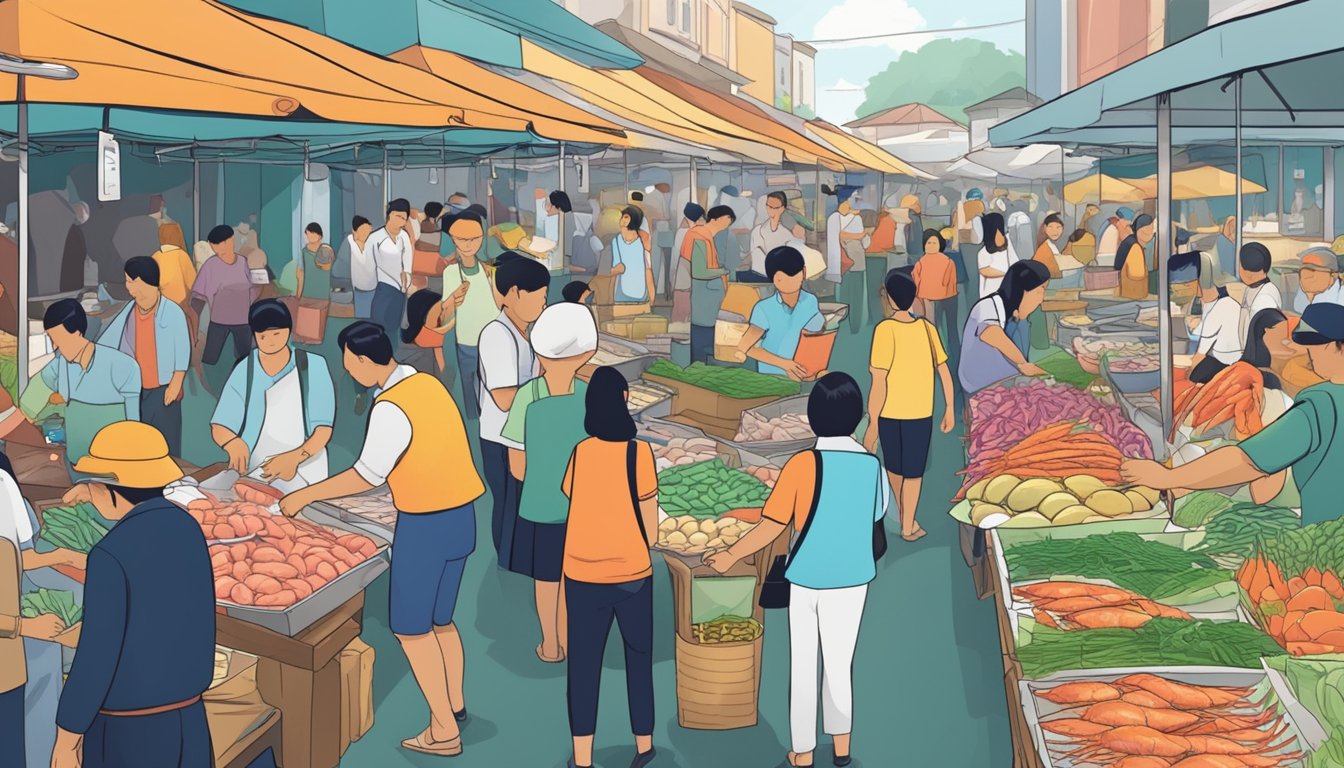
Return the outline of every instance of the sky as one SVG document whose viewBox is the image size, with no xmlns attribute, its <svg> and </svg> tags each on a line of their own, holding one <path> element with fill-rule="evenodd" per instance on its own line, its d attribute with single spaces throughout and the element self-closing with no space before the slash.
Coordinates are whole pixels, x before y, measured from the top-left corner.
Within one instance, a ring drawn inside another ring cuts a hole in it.
<svg viewBox="0 0 1344 768">
<path fill-rule="evenodd" d="M 803 40 L 828 39 L 1011 21 L 1024 18 L 1025 0 L 814 0 L 810 2 L 795 0 L 747 0 L 750 4 L 774 17 L 778 23 L 775 31 Z M 838 124 L 856 119 L 855 110 L 863 100 L 863 89 L 870 78 L 882 70 L 904 51 L 917 49 L 932 39 L 934 35 L 911 35 L 869 42 L 817 45 L 816 86 L 819 116 Z M 991 41 L 1005 50 L 1024 51 L 1025 25 L 1019 23 L 1011 26 L 975 31 L 947 37 L 970 37 Z"/>
</svg>

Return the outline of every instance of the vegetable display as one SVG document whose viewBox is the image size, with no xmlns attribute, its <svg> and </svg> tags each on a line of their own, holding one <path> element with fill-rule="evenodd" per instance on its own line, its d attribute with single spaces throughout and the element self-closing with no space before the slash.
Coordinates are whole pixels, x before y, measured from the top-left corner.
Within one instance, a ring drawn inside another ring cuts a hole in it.
<svg viewBox="0 0 1344 768">
<path fill-rule="evenodd" d="M 1057 629 L 1074 630 L 1116 627 L 1140 627 L 1157 617 L 1186 620 L 1193 618 L 1185 611 L 1150 600 L 1128 590 L 1087 583 L 1045 581 L 1013 589 L 1013 595 L 1033 605 L 1033 617 L 1043 625 Z"/>
<path fill-rule="evenodd" d="M 1073 681 L 1035 692 L 1038 708 L 1054 710 L 1040 722 L 1042 730 L 1051 737 L 1047 746 L 1054 760 L 1066 760 L 1070 766 L 1117 766 L 1121 768 L 1242 768 L 1246 766 L 1288 766 L 1297 763 L 1305 746 L 1284 715 L 1279 699 L 1267 684 L 1243 687 L 1195 685 L 1152 674 L 1138 673 L 1107 681 Z"/>
<path fill-rule="evenodd" d="M 1097 375 L 1084 370 L 1079 364 L 1076 358 L 1066 352 L 1060 351 L 1047 356 L 1035 363 L 1058 383 L 1075 387 L 1081 390 L 1086 388 L 1097 380 Z"/>
<path fill-rule="evenodd" d="M 1312 768 L 1341 768 L 1344 764 L 1344 663 L 1335 660 L 1305 659 L 1288 656 L 1266 658 L 1266 665 L 1282 674 L 1296 698 L 1320 723 L 1329 735 L 1325 743 L 1316 749 L 1307 763 Z"/>
<path fill-rule="evenodd" d="M 699 519 L 690 515 L 665 518 L 659 525 L 657 547 L 682 554 L 695 555 L 725 549 L 735 543 L 755 526 L 732 517 L 725 517 L 718 519 Z"/>
<path fill-rule="evenodd" d="M 1090 474 L 1071 475 L 1060 480 L 1043 477 L 1020 478 L 1013 474 L 1002 474 L 981 481 L 967 490 L 966 497 L 971 503 L 970 519 L 973 524 L 984 527 L 1006 526 L 1010 528 L 1072 525 L 1127 516 L 1152 511 L 1159 498 L 1158 492 L 1146 488 L 1132 488 L 1125 491 L 1117 491 L 1107 483 Z"/>
<path fill-rule="evenodd" d="M 1170 545 L 1145 539 L 1132 532 L 1113 532 L 1076 539 L 1048 539 L 1016 545 L 1004 551 L 1011 582 L 1069 577 L 1107 580 L 1119 587 L 1151 599 L 1171 603 L 1175 597 L 1194 593 L 1229 581 L 1233 572 L 1219 569 L 1211 558 L 1204 554 L 1186 551 Z"/>
<path fill-rule="evenodd" d="M 1264 404 L 1263 374 L 1251 364 L 1239 361 L 1223 369 L 1206 384 L 1190 384 L 1178 395 L 1174 404 L 1175 416 L 1173 423 L 1180 426 L 1188 421 L 1198 434 L 1232 420 L 1238 435 L 1245 436 L 1256 434 L 1264 428 L 1261 415 Z"/>
<path fill-rule="evenodd" d="M 1033 629 L 1031 641 L 1018 647 L 1018 659 L 1027 678 L 1036 678 L 1062 670 L 1154 666 L 1222 666 L 1244 668 L 1260 668 L 1262 657 L 1281 653 L 1279 647 L 1257 628 L 1238 622 L 1187 621 L 1167 618 L 1154 618 L 1142 626 L 1134 628 L 1111 628 L 1071 631 L 1039 626 Z"/>
<path fill-rule="evenodd" d="M 1344 652 L 1344 614 L 1339 610 L 1344 604 L 1344 586 L 1335 570 L 1322 570 L 1313 565 L 1307 567 L 1299 574 L 1288 575 L 1273 561 L 1261 555 L 1246 561 L 1235 575 L 1251 608 L 1252 615 L 1269 636 L 1295 656 Z"/>
<path fill-rule="evenodd" d="M 355 533 L 340 534 L 304 520 L 274 515 L 255 501 L 222 502 L 216 498 L 190 502 L 187 510 L 201 525 L 207 536 L 222 539 L 225 532 L 252 531 L 255 538 L 239 543 L 210 545 L 209 549 L 215 580 L 215 599 L 237 605 L 284 609 L 306 598 L 333 580 L 376 554 L 379 548 L 371 538 Z M 258 498 L 256 489 L 245 494 L 246 487 L 234 486 L 239 497 Z"/>
<path fill-rule="evenodd" d="M 97 542 L 103 538 L 108 532 L 95 508 L 90 503 L 80 503 L 73 506 L 56 506 L 48 508 L 42 513 L 41 538 L 55 546 L 87 554 Z"/>
<path fill-rule="evenodd" d="M 20 615 L 24 618 L 34 618 L 42 614 L 55 614 L 68 628 L 82 621 L 82 609 L 76 602 L 72 593 L 64 590 L 54 590 L 42 588 L 22 595 L 20 599 Z"/>
<path fill-rule="evenodd" d="M 762 374 L 743 368 L 706 365 L 698 362 L 684 368 L 664 359 L 658 359 L 647 371 L 647 375 L 654 375 L 696 386 L 736 399 L 751 399 L 767 397 L 784 397 L 798 395 L 801 390 L 798 383 L 786 378 Z"/>
<path fill-rule="evenodd" d="M 730 468 L 719 459 L 686 466 L 676 466 L 658 473 L 659 505 L 671 517 L 688 515 L 697 518 L 716 518 L 731 510 L 742 508 L 762 507 L 771 490 L 758 479 L 744 472 Z"/>
<path fill-rule="evenodd" d="M 739 442 L 755 442 L 801 440 L 816 438 L 808 420 L 806 414 L 788 413 L 772 418 L 762 418 L 746 410 L 742 415 L 740 427 L 735 439 Z"/>
<path fill-rule="evenodd" d="M 1004 474 L 1013 474 L 1023 478 L 1032 477 L 1062 478 L 1078 474 L 1087 473 L 1108 483 L 1119 484 L 1119 468 L 1124 458 L 1118 449 L 1105 437 L 1076 422 L 1062 421 L 1047 426 L 1028 435 L 1000 454 L 976 459 L 966 471 L 968 475 L 974 472 L 982 479 Z"/>
<path fill-rule="evenodd" d="M 1213 555 L 1227 555 L 1242 558 L 1249 557 L 1253 552 L 1257 542 L 1300 527 L 1300 519 L 1292 510 L 1249 503 L 1242 503 L 1233 506 L 1209 520 L 1205 527 L 1205 538 L 1195 549 Z"/>
<path fill-rule="evenodd" d="M 692 631 L 697 641 L 702 644 L 717 644 L 735 642 L 750 642 L 760 637 L 763 633 L 763 626 L 755 618 L 726 615 L 714 620 L 692 625 Z"/>
<path fill-rule="evenodd" d="M 1177 500 L 1172 520 L 1175 525 L 1188 529 L 1202 528 L 1212 519 L 1237 504 L 1232 499 L 1220 493 L 1209 491 L 1196 491 L 1187 496 Z"/>
</svg>

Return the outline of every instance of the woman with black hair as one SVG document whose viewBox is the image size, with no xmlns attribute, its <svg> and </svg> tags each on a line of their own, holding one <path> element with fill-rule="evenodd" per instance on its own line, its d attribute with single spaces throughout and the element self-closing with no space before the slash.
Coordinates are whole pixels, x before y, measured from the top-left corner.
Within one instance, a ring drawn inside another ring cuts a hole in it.
<svg viewBox="0 0 1344 768">
<path fill-rule="evenodd" d="M 612 264 L 611 273 L 616 279 L 615 296 L 616 302 L 641 303 L 650 301 L 653 293 L 653 278 L 648 235 L 640 230 L 644 220 L 644 214 L 639 208 L 632 205 L 623 209 L 620 220 L 620 231 L 611 239 Z"/>
<path fill-rule="evenodd" d="M 643 768 L 654 760 L 653 623 L 653 584 L 649 549 L 658 531 L 658 484 L 653 452 L 647 443 L 636 439 L 636 426 L 628 410 L 628 386 L 620 371 L 605 365 L 593 373 L 585 395 L 584 431 L 590 436 L 575 447 L 565 471 L 562 488 L 569 501 L 563 565 L 565 598 L 568 622 L 568 699 L 573 748 L 569 768 L 591 768 L 604 651 L 613 618 L 617 624 L 625 649 L 627 692 L 631 724 L 637 751 L 630 768 Z"/>
<path fill-rule="evenodd" d="M 536 220 L 535 236 L 555 242 L 557 247 L 549 255 L 549 266 L 553 269 L 564 266 L 566 254 L 568 250 L 566 240 L 574 229 L 570 226 L 573 208 L 569 196 L 563 190 L 555 190 L 548 193 L 542 188 L 537 188 L 535 192 L 536 204 Z"/>
<path fill-rule="evenodd" d="M 213 440 L 228 454 L 229 466 L 242 476 L 260 470 L 261 477 L 285 493 L 324 479 L 329 475 L 326 447 L 332 436 L 335 413 L 335 389 L 324 357 L 293 348 L 291 333 L 294 321 L 288 309 L 279 300 L 267 299 L 252 304 L 248 317 L 256 348 L 233 367 L 210 421 Z"/>
<path fill-rule="evenodd" d="M 1194 277 L 1198 281 L 1201 315 L 1191 334 L 1193 360 L 1187 379 L 1194 384 L 1205 384 L 1225 368 L 1242 358 L 1244 340 L 1240 333 L 1241 305 L 1228 295 L 1226 288 L 1217 285 L 1215 261 L 1210 254 L 1199 254 L 1196 260 L 1197 270 Z M 1170 269 L 1174 284 L 1179 282 L 1178 267 Z M 1188 261 L 1188 255 L 1179 255 L 1172 258 L 1173 263 Z"/>
<path fill-rule="evenodd" d="M 794 538 L 785 575 L 789 584 L 789 647 L 791 660 L 789 706 L 791 748 L 786 758 L 790 766 L 812 766 L 816 742 L 818 655 L 822 658 L 823 727 L 834 739 L 834 765 L 849 766 L 853 716 L 853 660 L 868 589 L 876 574 L 874 524 L 884 519 L 892 495 L 880 462 L 852 436 L 863 418 L 864 398 L 856 381 L 846 373 L 833 371 L 820 379 L 808 397 L 808 420 L 818 437 L 815 449 L 790 457 L 764 506 L 761 522 L 728 549 L 706 557 L 707 564 L 724 575 L 741 559 L 769 546 L 786 530 Z"/>
<path fill-rule="evenodd" d="M 983 246 L 978 258 L 979 286 L 979 297 L 986 297 L 998 290 L 1010 266 L 1018 261 L 1018 256 L 1014 251 L 1007 236 L 1006 227 L 1003 215 L 995 212 L 985 214 L 978 219 Z"/>
<path fill-rule="evenodd" d="M 444 303 L 441 294 L 427 289 L 421 289 L 409 297 L 407 303 L 407 326 L 401 330 L 401 341 L 405 344 L 414 346 L 418 348 L 432 350 L 437 374 L 443 376 L 446 366 L 443 348 L 447 333 L 455 326 L 455 321 L 448 308 L 455 306 L 450 302 Z"/>
<path fill-rule="evenodd" d="M 1250 364 L 1260 371 L 1267 398 L 1262 410 L 1263 424 L 1268 425 L 1291 405 L 1291 399 L 1284 393 L 1281 379 L 1272 369 L 1273 365 L 1295 356 L 1295 350 L 1291 345 L 1291 332 L 1293 324 L 1282 311 L 1270 308 L 1259 311 L 1251 320 L 1241 361 Z M 1269 396 L 1271 390 L 1282 396 L 1277 403 L 1272 402 Z"/>
<path fill-rule="evenodd" d="M 1153 217 L 1147 214 L 1140 214 L 1134 218 L 1131 233 L 1121 241 L 1115 260 L 1114 269 L 1120 273 L 1116 296 L 1128 299 L 1141 300 L 1149 297 L 1149 282 L 1145 248 L 1155 237 L 1155 226 Z"/>
<path fill-rule="evenodd" d="M 1029 337 L 1028 317 L 1042 305 L 1050 274 L 1046 266 L 1034 260 L 1015 262 L 1008 267 L 997 290 L 981 299 L 973 306 L 963 331 L 958 376 L 963 389 L 969 395 L 1014 375 L 1039 376 L 1046 372 L 1028 361 Z"/>
</svg>

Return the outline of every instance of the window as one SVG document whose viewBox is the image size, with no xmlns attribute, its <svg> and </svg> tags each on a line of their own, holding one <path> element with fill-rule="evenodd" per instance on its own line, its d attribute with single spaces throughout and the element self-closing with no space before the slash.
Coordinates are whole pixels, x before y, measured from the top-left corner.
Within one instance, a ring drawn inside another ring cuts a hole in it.
<svg viewBox="0 0 1344 768">
<path fill-rule="evenodd" d="M 787 87 L 787 72 L 785 68 L 781 67 L 779 71 L 779 83 L 781 87 Z"/>
<path fill-rule="evenodd" d="M 691 0 L 681 0 L 681 10 L 680 29 L 683 34 L 690 35 L 693 28 L 693 9 Z"/>
<path fill-rule="evenodd" d="M 675 29 L 678 25 L 678 7 L 680 0 L 666 0 L 667 25 Z"/>
</svg>

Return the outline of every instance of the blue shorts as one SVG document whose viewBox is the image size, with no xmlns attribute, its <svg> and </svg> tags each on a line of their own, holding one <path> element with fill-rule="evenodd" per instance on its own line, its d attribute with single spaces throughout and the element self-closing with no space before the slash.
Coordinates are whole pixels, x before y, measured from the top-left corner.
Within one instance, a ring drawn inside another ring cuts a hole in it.
<svg viewBox="0 0 1344 768">
<path fill-rule="evenodd" d="M 905 420 L 898 419 L 880 418 L 878 427 L 885 469 L 892 474 L 911 479 L 922 478 L 926 470 L 933 425 L 932 417 L 919 419 Z"/>
<path fill-rule="evenodd" d="M 474 505 L 469 503 L 458 508 L 432 513 L 399 513 L 391 553 L 389 616 L 389 626 L 393 634 L 411 636 L 427 635 L 435 627 L 447 626 L 452 623 L 467 558 L 475 549 L 475 520 Z"/>
</svg>

